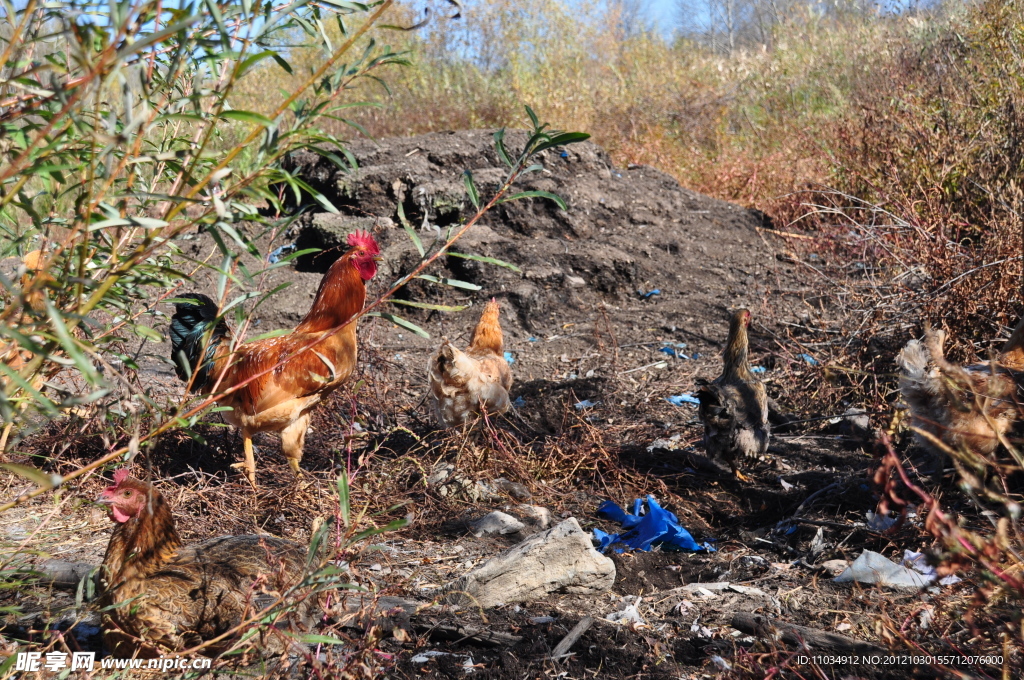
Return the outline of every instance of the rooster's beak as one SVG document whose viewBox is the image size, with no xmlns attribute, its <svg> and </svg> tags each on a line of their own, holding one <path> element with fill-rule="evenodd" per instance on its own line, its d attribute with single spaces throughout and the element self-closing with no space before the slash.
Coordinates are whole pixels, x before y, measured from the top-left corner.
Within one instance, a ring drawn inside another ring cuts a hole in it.
<svg viewBox="0 0 1024 680">
<path fill-rule="evenodd" d="M 372 258 L 374 262 L 378 263 L 383 262 L 384 258 L 380 256 L 375 256 Z"/>
</svg>

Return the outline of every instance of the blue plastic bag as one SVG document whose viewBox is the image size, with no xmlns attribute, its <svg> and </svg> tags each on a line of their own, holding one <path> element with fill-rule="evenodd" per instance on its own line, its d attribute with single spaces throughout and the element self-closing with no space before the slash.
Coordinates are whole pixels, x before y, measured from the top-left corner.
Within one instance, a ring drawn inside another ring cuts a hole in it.
<svg viewBox="0 0 1024 680">
<path fill-rule="evenodd" d="M 647 512 L 641 515 L 644 499 L 635 499 L 632 514 L 627 513 L 613 501 L 606 501 L 597 510 L 597 516 L 619 523 L 625 531 L 619 534 L 609 534 L 599 529 L 594 529 L 594 536 L 599 542 L 599 549 L 604 550 L 616 543 L 621 543 L 630 549 L 649 551 L 653 545 L 660 545 L 665 549 L 695 551 L 715 551 L 708 543 L 698 544 L 681 524 L 674 514 L 662 508 L 651 494 L 646 497 Z"/>
</svg>

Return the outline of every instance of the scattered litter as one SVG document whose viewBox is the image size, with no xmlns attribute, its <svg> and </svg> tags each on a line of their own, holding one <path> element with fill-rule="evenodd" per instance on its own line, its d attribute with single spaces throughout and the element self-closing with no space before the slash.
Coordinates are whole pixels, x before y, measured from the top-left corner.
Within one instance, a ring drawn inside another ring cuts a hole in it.
<svg viewBox="0 0 1024 680">
<path fill-rule="evenodd" d="M 518 409 L 519 408 L 523 408 L 526 404 L 525 400 L 522 396 L 518 396 L 512 403 L 513 407 Z"/>
<path fill-rule="evenodd" d="M 680 395 L 673 395 L 666 398 L 668 402 L 675 406 L 683 406 L 684 404 L 699 405 L 699 399 L 698 399 L 690 393 L 685 393 Z"/>
<path fill-rule="evenodd" d="M 472 657 L 439 651 L 430 650 L 421 652 L 410 659 L 410 663 L 419 664 L 423 664 L 428 663 L 431 659 L 439 657 L 448 656 L 458 657 L 463 659 L 462 666 L 465 672 L 469 673 L 473 671 L 474 663 Z"/>
<path fill-rule="evenodd" d="M 922 630 L 926 630 L 930 627 L 934 614 L 934 608 L 931 606 L 926 606 L 919 614 L 919 624 Z"/>
<path fill-rule="evenodd" d="M 689 361 L 690 357 L 680 352 L 676 349 L 672 347 L 661 347 L 659 351 L 672 357 L 681 359 Z"/>
<path fill-rule="evenodd" d="M 915 570 L 933 581 L 938 577 L 935 567 L 928 564 L 926 556 L 922 553 L 905 549 L 904 554 L 903 561 L 905 565 Z M 961 581 L 961 579 L 953 574 L 939 579 L 938 583 L 943 586 L 952 585 Z"/>
<path fill-rule="evenodd" d="M 762 374 L 766 372 L 766 371 L 765 367 L 761 366 L 754 366 L 752 367 L 751 368 L 751 372 L 755 374 Z"/>
<path fill-rule="evenodd" d="M 620 534 L 609 534 L 599 529 L 594 529 L 594 536 L 599 544 L 599 549 L 604 550 L 615 543 L 624 543 L 629 549 L 647 551 L 656 543 L 667 549 L 695 551 L 705 550 L 711 552 L 715 550 L 709 543 L 698 544 L 681 524 L 674 514 L 663 509 L 652 495 L 648 495 L 646 499 L 648 511 L 642 516 L 643 499 L 635 499 L 632 514 L 627 514 L 620 506 L 609 500 L 602 504 L 596 512 L 599 517 L 616 522 L 626 531 Z"/>
<path fill-rule="evenodd" d="M 564 150 L 560 153 L 560 157 L 564 159 L 568 159 L 569 157 L 568 151 Z"/>
<path fill-rule="evenodd" d="M 834 580 L 840 583 L 855 581 L 860 583 L 885 585 L 889 586 L 919 588 L 927 586 L 933 581 L 918 572 L 907 568 L 891 561 L 879 553 L 873 551 L 865 550 L 855 561 Z"/>
<path fill-rule="evenodd" d="M 795 485 L 788 482 L 783 478 L 779 476 L 779 480 L 784 490 L 785 491 L 789 491 L 795 488 Z"/>
<path fill-rule="evenodd" d="M 810 355 L 806 353 L 802 353 L 799 355 L 808 365 L 815 366 L 819 364 L 819 363 L 815 358 Z"/>
<path fill-rule="evenodd" d="M 531 337 L 527 340 L 530 342 L 536 342 L 539 340 L 535 337 Z"/>
<path fill-rule="evenodd" d="M 893 527 L 897 522 L 897 518 L 875 513 L 871 511 L 867 511 L 866 516 L 868 521 L 866 526 L 869 530 L 881 533 L 886 531 Z"/>
<path fill-rule="evenodd" d="M 601 403 L 598 401 L 593 401 L 588 399 L 578 402 L 574 406 L 575 410 L 580 411 L 585 409 L 594 407 Z"/>
<path fill-rule="evenodd" d="M 267 261 L 272 264 L 279 262 L 283 257 L 295 251 L 297 246 L 294 244 L 287 244 L 278 247 L 267 256 Z"/>
<path fill-rule="evenodd" d="M 693 353 L 691 357 L 694 361 L 695 360 L 699 359 L 701 355 L 698 353 Z"/>
<path fill-rule="evenodd" d="M 508 364 L 511 365 L 515 363 L 515 359 L 513 355 L 510 351 L 505 351 L 504 353 L 504 357 Z"/>
<path fill-rule="evenodd" d="M 638 610 L 638 606 L 642 598 L 638 596 L 627 596 L 621 600 L 625 606 L 620 610 L 612 613 L 606 616 L 606 620 L 615 623 L 622 623 L 638 625 L 644 625 L 645 623 Z"/>
<path fill-rule="evenodd" d="M 672 450 L 676 450 L 681 440 L 681 435 L 677 434 L 668 439 L 656 439 L 646 449 L 649 454 L 656 449 Z"/>
<path fill-rule="evenodd" d="M 838 559 L 824 561 L 818 566 L 834 576 L 836 576 L 844 572 L 850 565 L 846 560 Z"/>
<path fill-rule="evenodd" d="M 548 616 L 538 616 L 536 617 L 531 617 L 529 620 L 531 623 L 537 625 L 551 623 L 557 620 L 556 617 Z"/>
<path fill-rule="evenodd" d="M 646 300 L 653 296 L 662 294 L 660 289 L 654 289 L 650 291 L 645 293 L 642 289 L 638 289 L 638 293 L 641 298 Z"/>
<path fill-rule="evenodd" d="M 732 669 L 731 664 L 721 656 L 714 655 L 709 658 L 720 670 L 727 671 Z"/>
<path fill-rule="evenodd" d="M 851 630 L 853 627 L 851 623 L 844 622 L 837 625 L 836 630 L 840 632 Z"/>
</svg>

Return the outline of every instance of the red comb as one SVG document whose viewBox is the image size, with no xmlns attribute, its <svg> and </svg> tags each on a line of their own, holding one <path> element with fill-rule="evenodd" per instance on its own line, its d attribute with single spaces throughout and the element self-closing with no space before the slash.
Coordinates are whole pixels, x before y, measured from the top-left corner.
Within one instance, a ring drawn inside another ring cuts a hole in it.
<svg viewBox="0 0 1024 680">
<path fill-rule="evenodd" d="M 120 485 L 124 480 L 128 478 L 129 474 L 129 470 L 126 468 L 121 468 L 114 472 L 113 478 L 115 485 Z"/>
<path fill-rule="evenodd" d="M 378 245 L 370 233 L 364 230 L 356 230 L 348 235 L 347 240 L 348 245 L 354 248 L 361 248 L 367 251 L 373 255 L 378 255 L 380 250 Z"/>
</svg>

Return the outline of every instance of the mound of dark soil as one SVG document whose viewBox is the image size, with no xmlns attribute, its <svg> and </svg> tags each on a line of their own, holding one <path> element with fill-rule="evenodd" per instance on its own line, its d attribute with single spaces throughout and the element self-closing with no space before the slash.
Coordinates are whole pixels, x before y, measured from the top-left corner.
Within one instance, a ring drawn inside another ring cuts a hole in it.
<svg viewBox="0 0 1024 680">
<path fill-rule="evenodd" d="M 521 272 L 466 259 L 447 257 L 439 274 L 482 286 L 474 299 L 496 297 L 510 301 L 519 326 L 532 334 L 550 327 L 574 312 L 588 310 L 603 302 L 618 322 L 634 317 L 644 293 L 659 290 L 643 307 L 656 310 L 657 325 L 685 327 L 704 335 L 704 322 L 720 327 L 730 306 L 760 302 L 770 284 L 769 263 L 773 258 L 755 228 L 761 224 L 760 214 L 689 191 L 665 174 L 645 166 L 615 167 L 604 150 L 589 142 L 540 153 L 544 169 L 521 178 L 515 189 L 552 191 L 567 200 L 567 212 L 548 199 L 525 199 L 497 206 L 460 240 L 454 251 L 497 258 L 517 266 Z M 354 228 L 373 228 L 384 249 L 385 278 L 395 279 L 416 265 L 420 257 L 399 222 L 398 204 L 426 246 L 475 213 L 465 191 L 463 173 L 472 172 L 484 201 L 493 194 L 508 172 L 494 151 L 492 135 L 482 130 L 353 143 L 349 149 L 359 162 L 358 170 L 345 171 L 311 152 L 292 157 L 293 169 L 339 208 L 340 215 L 310 213 L 297 229 L 297 246 L 324 248 L 327 252 L 301 259 L 299 270 L 323 272 L 342 251 L 344 235 Z M 414 282 L 401 295 L 407 299 L 431 302 L 446 290 Z M 512 149 L 525 143 L 525 132 L 508 132 L 507 139 Z"/>
</svg>

